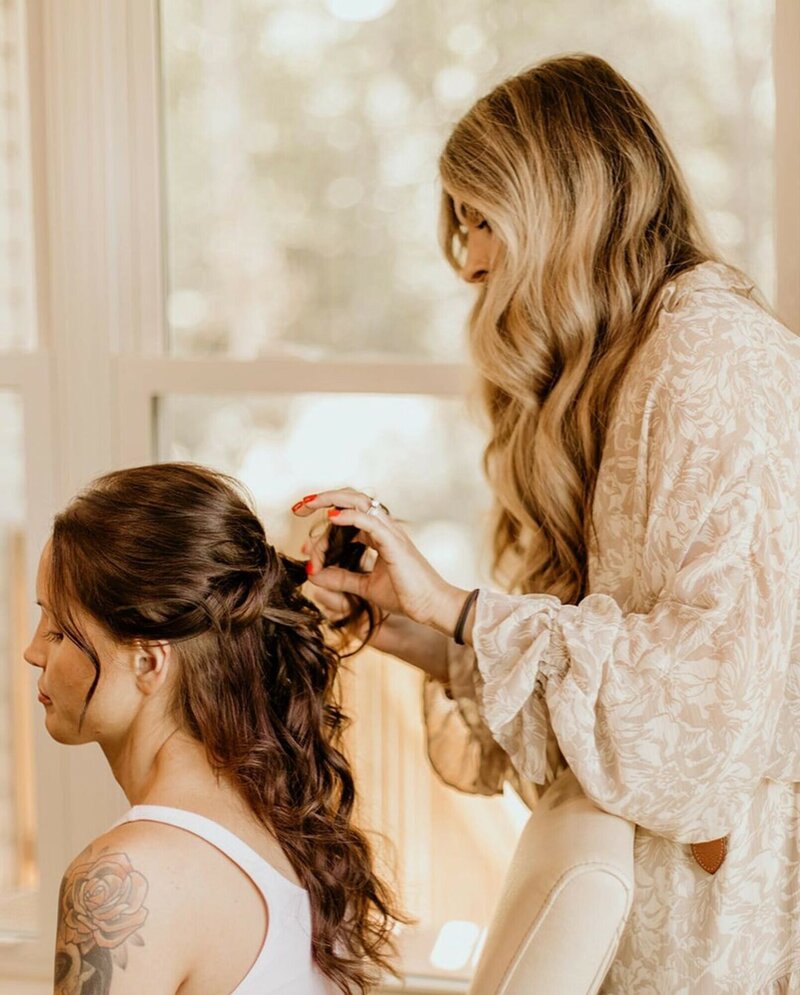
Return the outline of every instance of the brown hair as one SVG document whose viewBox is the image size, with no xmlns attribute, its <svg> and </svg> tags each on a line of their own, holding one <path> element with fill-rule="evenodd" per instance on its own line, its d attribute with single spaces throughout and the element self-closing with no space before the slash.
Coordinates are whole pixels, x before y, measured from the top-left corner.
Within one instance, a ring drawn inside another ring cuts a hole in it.
<svg viewBox="0 0 800 995">
<path fill-rule="evenodd" d="M 595 486 L 606 437 L 623 376 L 655 326 L 663 286 L 678 274 L 714 257 L 679 169 L 653 113 L 633 87 L 604 60 L 587 54 L 553 58 L 507 80 L 478 101 L 456 126 L 439 160 L 444 189 L 439 232 L 445 257 L 458 269 L 464 256 L 464 235 L 453 206 L 456 198 L 485 217 L 500 243 L 490 277 L 482 286 L 470 320 L 470 346 L 481 377 L 483 400 L 492 426 L 484 463 L 497 500 L 494 540 L 495 564 L 512 590 L 552 593 L 565 602 L 576 602 L 588 591 L 587 561 Z"/>
<path fill-rule="evenodd" d="M 101 676 L 100 660 L 77 621 L 76 612 L 82 608 L 120 643 L 160 639 L 175 644 L 180 665 L 173 707 L 178 724 L 203 744 L 214 770 L 229 777 L 258 818 L 275 835 L 311 898 L 314 962 L 344 993 L 368 991 L 381 968 L 390 970 L 391 929 L 405 918 L 394 908 L 391 892 L 375 873 L 370 844 L 351 819 L 356 793 L 349 763 L 339 746 L 345 723 L 335 692 L 339 655 L 324 641 L 320 611 L 299 591 L 305 576 L 304 565 L 279 554 L 268 542 L 262 526 L 235 480 L 200 466 L 174 463 L 126 469 L 99 478 L 56 517 L 53 530 L 49 597 L 53 613 L 66 635 L 88 655 L 96 670 L 84 707 L 84 716 Z"/>
</svg>

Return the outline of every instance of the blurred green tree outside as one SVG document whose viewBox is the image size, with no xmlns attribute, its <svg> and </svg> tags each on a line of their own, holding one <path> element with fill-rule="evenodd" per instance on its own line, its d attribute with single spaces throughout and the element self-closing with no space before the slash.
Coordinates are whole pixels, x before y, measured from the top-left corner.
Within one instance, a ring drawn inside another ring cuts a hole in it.
<svg viewBox="0 0 800 995">
<path fill-rule="evenodd" d="M 452 126 L 473 101 L 501 79 L 547 56 L 568 51 L 589 51 L 606 58 L 643 91 L 663 123 L 723 253 L 752 274 L 768 296 L 772 293 L 772 99 L 770 45 L 773 4 L 762 0 L 523 0 L 351 0 L 162 0 L 171 347 L 177 355 L 223 355 L 244 358 L 281 352 L 308 358 L 375 353 L 459 361 L 463 356 L 463 328 L 471 297 L 441 260 L 436 241 L 437 156 Z"/>
</svg>

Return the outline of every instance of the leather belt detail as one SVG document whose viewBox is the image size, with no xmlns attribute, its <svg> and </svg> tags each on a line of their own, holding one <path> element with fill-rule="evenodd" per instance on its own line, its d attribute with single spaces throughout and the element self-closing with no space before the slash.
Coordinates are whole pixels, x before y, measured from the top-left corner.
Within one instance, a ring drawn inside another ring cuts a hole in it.
<svg viewBox="0 0 800 995">
<path fill-rule="evenodd" d="M 710 874 L 715 874 L 724 861 L 727 853 L 728 836 L 714 840 L 691 844 L 691 851 L 696 861 L 700 867 Z"/>
</svg>

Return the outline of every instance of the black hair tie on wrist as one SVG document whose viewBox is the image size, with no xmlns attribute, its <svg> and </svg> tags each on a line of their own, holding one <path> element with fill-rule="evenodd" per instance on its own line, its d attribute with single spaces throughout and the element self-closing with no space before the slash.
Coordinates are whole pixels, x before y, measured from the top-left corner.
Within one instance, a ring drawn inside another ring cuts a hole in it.
<svg viewBox="0 0 800 995">
<path fill-rule="evenodd" d="M 479 589 L 474 589 L 468 596 L 465 601 L 457 620 L 453 636 L 455 643 L 459 645 L 464 645 L 463 632 L 469 613 L 479 594 Z"/>
</svg>

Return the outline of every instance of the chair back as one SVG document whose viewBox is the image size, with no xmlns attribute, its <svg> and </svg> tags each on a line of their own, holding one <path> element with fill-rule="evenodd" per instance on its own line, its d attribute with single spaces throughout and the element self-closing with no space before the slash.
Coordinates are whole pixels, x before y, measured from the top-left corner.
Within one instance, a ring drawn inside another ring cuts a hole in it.
<svg viewBox="0 0 800 995">
<path fill-rule="evenodd" d="M 519 839 L 469 991 L 470 995 L 589 995 L 598 991 L 615 955 L 631 906 L 634 887 L 633 852 L 634 824 L 598 809 L 586 796 L 569 768 L 560 775 L 536 805 Z"/>
</svg>

